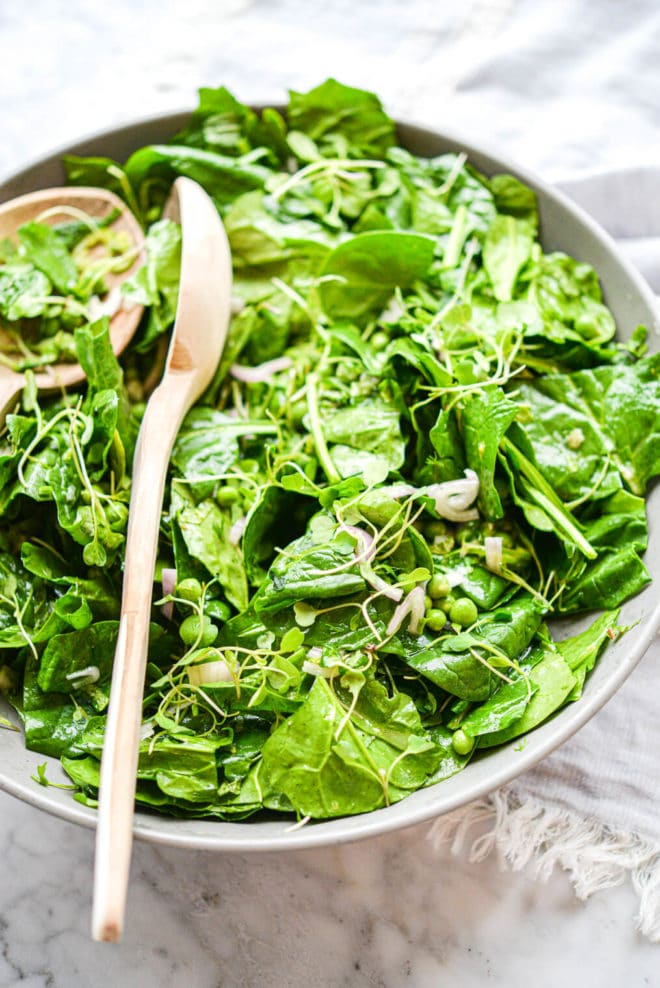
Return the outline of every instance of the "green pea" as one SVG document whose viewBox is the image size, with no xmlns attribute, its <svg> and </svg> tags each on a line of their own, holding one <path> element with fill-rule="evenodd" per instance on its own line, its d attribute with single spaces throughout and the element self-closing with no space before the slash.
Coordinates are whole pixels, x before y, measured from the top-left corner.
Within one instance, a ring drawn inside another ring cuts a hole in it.
<svg viewBox="0 0 660 988">
<path fill-rule="evenodd" d="M 449 611 L 449 617 L 452 623 L 465 627 L 473 624 L 478 619 L 478 610 L 474 602 L 468 598 L 459 598 L 451 607 Z"/>
<path fill-rule="evenodd" d="M 387 333 L 381 330 L 378 330 L 370 337 L 369 342 L 374 349 L 378 351 L 385 349 L 389 342 L 389 337 Z"/>
<path fill-rule="evenodd" d="M 212 645 L 216 638 L 218 633 L 218 628 L 205 614 L 202 619 L 198 615 L 194 614 L 186 618 L 182 623 L 179 629 L 179 633 L 182 640 L 186 645 L 191 645 L 197 642 L 201 646 L 206 647 Z"/>
<path fill-rule="evenodd" d="M 433 603 L 431 598 L 427 593 L 424 598 L 424 607 L 426 612 L 430 611 L 433 605 Z"/>
<path fill-rule="evenodd" d="M 214 619 L 224 623 L 231 617 L 232 610 L 229 604 L 224 601 L 218 600 L 207 600 L 204 605 L 205 613 Z"/>
<path fill-rule="evenodd" d="M 254 474 L 258 473 L 260 469 L 259 464 L 256 460 L 252 459 L 245 459 L 240 462 L 239 466 L 243 473 L 247 475 Z"/>
<path fill-rule="evenodd" d="M 347 362 L 345 363 L 340 363 L 337 367 L 335 373 L 337 378 L 345 383 L 349 383 L 355 380 L 358 376 L 359 372 L 353 364 Z"/>
<path fill-rule="evenodd" d="M 457 729 L 452 736 L 452 745 L 457 754 L 462 755 L 466 755 L 470 753 L 474 746 L 475 742 L 474 738 L 470 737 L 466 732 L 461 729 Z"/>
<path fill-rule="evenodd" d="M 446 535 L 448 531 L 446 523 L 439 519 L 432 519 L 426 523 L 426 533 L 429 538 L 433 538 Z"/>
<path fill-rule="evenodd" d="M 187 578 L 177 583 L 175 590 L 175 596 L 190 602 L 196 602 L 202 597 L 202 586 L 199 580 L 195 578 Z"/>
<path fill-rule="evenodd" d="M 427 592 L 433 600 L 446 597 L 450 594 L 451 588 L 448 578 L 443 574 L 435 574 L 430 581 L 427 587 Z"/>
<path fill-rule="evenodd" d="M 440 609 L 433 608 L 428 611 L 425 617 L 425 626 L 436 632 L 442 631 L 446 624 L 447 620 L 446 614 Z"/>
<path fill-rule="evenodd" d="M 452 594 L 448 594 L 445 598 L 437 600 L 435 605 L 448 614 L 455 603 L 456 599 Z"/>
<path fill-rule="evenodd" d="M 229 506 L 234 503 L 235 503 L 239 495 L 235 487 L 223 486 L 216 492 L 216 501 L 221 506 Z"/>
<path fill-rule="evenodd" d="M 302 400 L 294 403 L 290 406 L 289 411 L 290 420 L 294 426 L 299 426 L 303 424 L 303 420 L 308 411 L 307 402 Z"/>
</svg>

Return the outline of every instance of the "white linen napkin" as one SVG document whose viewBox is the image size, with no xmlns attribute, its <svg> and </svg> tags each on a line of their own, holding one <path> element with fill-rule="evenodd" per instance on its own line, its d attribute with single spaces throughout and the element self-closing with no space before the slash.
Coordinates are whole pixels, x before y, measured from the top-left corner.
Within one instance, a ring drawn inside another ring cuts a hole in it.
<svg viewBox="0 0 660 988">
<path fill-rule="evenodd" d="M 660 942 L 660 668 L 660 642 L 656 639 L 636 670 L 612 700 L 569 742 L 516 782 L 434 823 L 430 836 L 440 845 L 450 840 L 456 852 L 470 842 L 470 858 L 478 861 L 495 849 L 515 871 L 528 866 L 539 878 L 547 878 L 556 865 L 568 871 L 578 897 L 585 898 L 597 890 L 622 883 L 628 876 L 639 895 L 638 928 L 652 940 Z M 603 173 L 562 184 L 563 190 L 587 210 L 608 230 L 647 278 L 653 289 L 660 294 L 660 168 Z"/>
</svg>

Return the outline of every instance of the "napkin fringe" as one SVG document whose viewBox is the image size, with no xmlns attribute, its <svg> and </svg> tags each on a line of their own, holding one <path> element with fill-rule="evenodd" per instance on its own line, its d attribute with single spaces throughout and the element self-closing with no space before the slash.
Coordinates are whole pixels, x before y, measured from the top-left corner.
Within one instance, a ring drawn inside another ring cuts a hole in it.
<svg viewBox="0 0 660 988">
<path fill-rule="evenodd" d="M 634 922 L 640 932 L 654 942 L 660 942 L 660 848 L 636 836 L 619 833 L 594 820 L 585 819 L 566 809 L 548 805 L 514 788 L 504 788 L 459 810 L 441 817 L 433 825 L 427 835 L 437 850 L 449 843 L 453 854 L 458 854 L 467 846 L 469 862 L 481 862 L 494 851 L 516 872 L 529 867 L 534 877 L 547 881 L 556 865 L 567 871 L 577 897 L 583 901 L 597 891 L 619 885 L 629 878 L 639 900 L 639 910 Z"/>
</svg>

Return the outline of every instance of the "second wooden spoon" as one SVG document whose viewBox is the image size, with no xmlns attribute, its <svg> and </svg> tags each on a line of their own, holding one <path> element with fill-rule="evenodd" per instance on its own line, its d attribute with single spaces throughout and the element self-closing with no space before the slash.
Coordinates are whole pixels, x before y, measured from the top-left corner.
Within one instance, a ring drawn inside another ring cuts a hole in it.
<svg viewBox="0 0 660 988">
<path fill-rule="evenodd" d="M 104 218 L 114 210 L 118 213 L 110 228 L 128 234 L 135 251 L 135 259 L 124 271 L 105 274 L 104 280 L 110 290 L 118 286 L 145 262 L 145 249 L 143 232 L 137 220 L 122 201 L 110 191 L 91 187 L 62 187 L 38 191 L 15 198 L 0 205 L 0 239 L 13 239 L 20 226 L 35 220 L 51 224 L 70 217 L 71 212 L 83 213 L 94 219 Z M 115 355 L 121 354 L 137 328 L 144 309 L 141 305 L 123 303 L 110 318 L 110 338 Z M 41 392 L 53 392 L 81 383 L 86 376 L 78 362 L 49 365 L 35 374 L 36 385 Z M 24 375 L 0 364 L 0 424 L 19 396 L 25 384 Z"/>
</svg>

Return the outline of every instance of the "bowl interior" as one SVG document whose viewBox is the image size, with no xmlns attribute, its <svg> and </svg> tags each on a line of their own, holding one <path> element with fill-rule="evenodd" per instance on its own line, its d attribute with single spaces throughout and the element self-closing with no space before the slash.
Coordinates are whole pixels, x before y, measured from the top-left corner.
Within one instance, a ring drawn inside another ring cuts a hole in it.
<svg viewBox="0 0 660 988">
<path fill-rule="evenodd" d="M 291 832 L 289 822 L 278 820 L 239 823 L 208 820 L 180 820 L 138 812 L 135 819 L 135 836 L 157 842 L 204 849 L 254 851 L 318 846 L 363 838 L 431 818 L 467 803 L 524 772 L 578 730 L 616 691 L 645 652 L 660 624 L 660 605 L 655 588 L 660 577 L 660 485 L 656 484 L 648 499 L 649 547 L 645 559 L 654 583 L 623 606 L 621 621 L 633 629 L 607 648 L 587 682 L 582 698 L 528 735 L 522 751 L 515 741 L 470 764 L 462 773 L 431 788 L 418 791 L 396 805 L 361 816 L 315 823 Z M 450 151 L 466 151 L 472 163 L 487 175 L 505 171 L 515 175 L 536 191 L 539 200 L 541 239 L 546 250 L 560 249 L 594 266 L 600 277 L 606 301 L 615 316 L 621 340 L 627 339 L 640 322 L 650 328 L 650 351 L 659 351 L 658 311 L 653 294 L 639 275 L 618 252 L 612 240 L 589 217 L 566 198 L 533 175 L 454 136 L 401 123 L 398 129 L 401 143 L 419 155 L 431 156 Z M 99 134 L 54 153 L 0 183 L 0 202 L 33 190 L 65 184 L 60 155 L 65 152 L 83 155 L 105 155 L 121 161 L 143 144 L 167 142 L 184 124 L 189 114 L 179 113 L 143 121 Z M 25 750 L 21 734 L 5 730 L 0 745 L 0 787 L 39 808 L 93 828 L 96 812 L 75 802 L 67 791 L 43 788 L 31 780 L 37 765 L 47 761 L 47 777 L 54 781 L 64 776 L 57 760 Z M 561 621 L 562 636 L 574 633 L 586 620 Z M 0 698 L 0 715 L 16 719 Z"/>
</svg>

